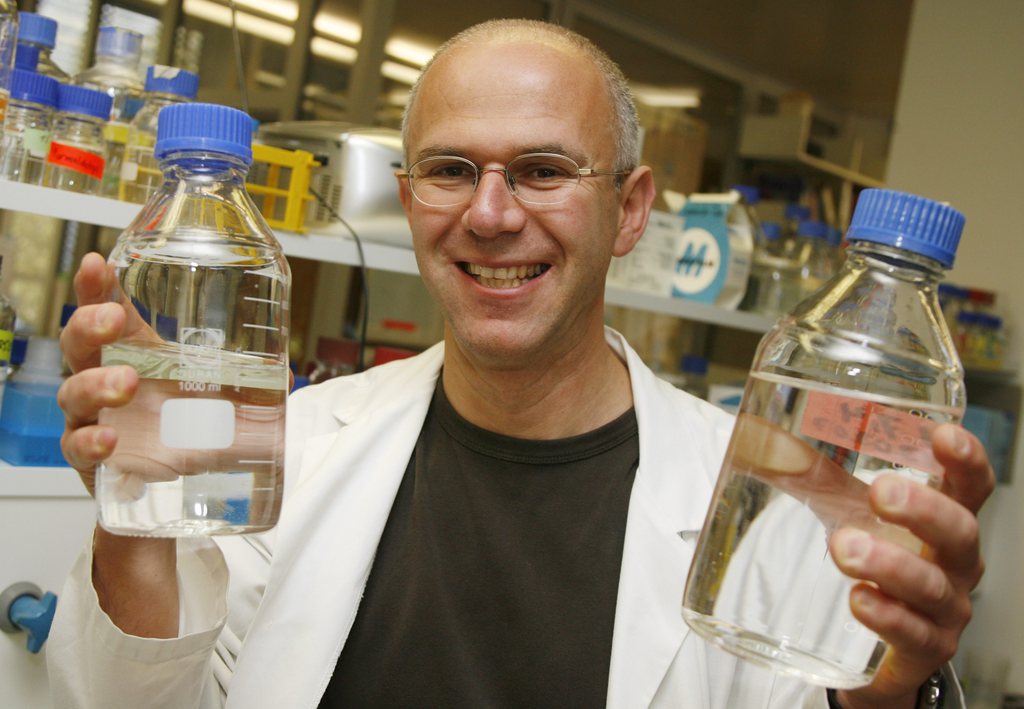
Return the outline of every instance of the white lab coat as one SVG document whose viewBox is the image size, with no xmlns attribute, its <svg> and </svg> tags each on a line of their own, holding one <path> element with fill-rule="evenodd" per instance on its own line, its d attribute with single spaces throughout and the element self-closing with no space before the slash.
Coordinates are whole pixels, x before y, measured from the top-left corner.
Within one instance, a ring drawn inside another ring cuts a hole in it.
<svg viewBox="0 0 1024 709">
<path fill-rule="evenodd" d="M 179 541 L 179 576 L 182 596 L 181 637 L 171 640 L 144 639 L 123 635 L 99 609 L 90 579 L 91 559 L 86 549 L 63 590 L 48 645 L 48 666 L 57 707 L 137 708 L 314 709 L 318 704 L 352 624 L 389 511 L 426 415 L 444 354 L 440 344 L 420 356 L 298 391 L 289 401 L 285 502 L 278 528 L 264 535 Z M 738 661 L 711 647 L 687 627 L 679 614 L 685 578 L 732 426 L 731 417 L 657 379 L 619 335 L 609 330 L 606 340 L 628 365 L 639 428 L 640 460 L 630 500 L 614 627 L 607 705 L 619 709 L 653 706 L 674 709 L 790 709 L 827 707 L 824 690 Z"/>
</svg>

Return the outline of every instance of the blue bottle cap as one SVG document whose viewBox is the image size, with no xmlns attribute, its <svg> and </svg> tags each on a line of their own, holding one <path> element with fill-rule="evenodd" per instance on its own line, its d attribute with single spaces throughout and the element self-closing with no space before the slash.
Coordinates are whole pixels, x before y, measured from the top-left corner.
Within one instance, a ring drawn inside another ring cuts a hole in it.
<svg viewBox="0 0 1024 709">
<path fill-rule="evenodd" d="M 21 69 L 32 72 L 37 71 L 40 52 L 38 47 L 31 45 L 18 43 L 15 50 L 14 68 Z"/>
<path fill-rule="evenodd" d="M 777 222 L 771 221 L 764 221 L 761 225 L 763 234 L 768 241 L 774 241 L 780 238 L 782 233 L 781 227 Z"/>
<path fill-rule="evenodd" d="M 799 222 L 797 229 L 797 234 L 801 236 L 809 236 L 823 239 L 827 237 L 827 226 L 822 222 L 811 220 L 804 220 Z"/>
<path fill-rule="evenodd" d="M 42 45 L 51 49 L 55 48 L 55 43 L 58 26 L 56 20 L 34 13 L 22 11 L 19 13 L 18 42 L 30 42 Z"/>
<path fill-rule="evenodd" d="M 750 205 L 757 204 L 760 200 L 758 188 L 754 186 L 738 184 L 732 186 L 731 189 L 739 193 L 742 197 L 743 201 Z"/>
<path fill-rule="evenodd" d="M 248 166 L 252 161 L 251 137 L 252 131 L 252 121 L 248 114 L 237 109 L 221 105 L 201 103 L 183 103 L 166 106 L 159 111 L 157 126 L 157 138 L 154 149 L 156 160 L 162 160 L 168 153 L 184 150 L 193 150 L 223 153 L 242 159 Z"/>
<path fill-rule="evenodd" d="M 145 92 L 170 93 L 191 100 L 197 96 L 199 78 L 196 74 L 176 67 L 161 65 L 152 65 L 147 68 L 145 86 Z"/>
<path fill-rule="evenodd" d="M 141 56 L 143 39 L 143 35 L 138 32 L 125 28 L 110 26 L 99 27 L 96 44 L 96 55 L 133 59 L 137 60 Z"/>
<path fill-rule="evenodd" d="M 841 230 L 835 227 L 827 226 L 826 231 L 826 239 L 829 244 L 836 247 L 841 246 L 843 235 Z"/>
<path fill-rule="evenodd" d="M 810 208 L 806 206 L 798 204 L 787 204 L 784 213 L 784 218 L 787 220 L 805 220 L 810 218 Z"/>
<path fill-rule="evenodd" d="M 10 99 L 42 104 L 51 107 L 55 107 L 57 103 L 58 87 L 59 82 L 51 77 L 46 76 L 16 68 L 11 72 Z"/>
<path fill-rule="evenodd" d="M 865 189 L 860 194 L 848 232 L 848 239 L 876 242 L 907 250 L 937 260 L 945 269 L 952 266 L 965 222 L 965 215 L 950 206 L 915 195 L 884 189 Z"/>
<path fill-rule="evenodd" d="M 708 368 L 708 362 L 706 358 L 698 355 L 684 355 L 681 360 L 680 367 L 681 371 L 685 373 L 701 375 L 706 375 Z"/>
<path fill-rule="evenodd" d="M 58 84 L 57 110 L 66 113 L 77 113 L 87 115 L 105 120 L 109 120 L 112 103 L 112 98 L 104 92 L 74 85 Z"/>
</svg>

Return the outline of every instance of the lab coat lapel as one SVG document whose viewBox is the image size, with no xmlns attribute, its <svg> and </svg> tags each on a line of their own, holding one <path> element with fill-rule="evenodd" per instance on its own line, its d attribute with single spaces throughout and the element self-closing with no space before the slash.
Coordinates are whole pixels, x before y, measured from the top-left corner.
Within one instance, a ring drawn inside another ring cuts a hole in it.
<svg viewBox="0 0 1024 709">
<path fill-rule="evenodd" d="M 340 425 L 336 433 L 314 436 L 304 454 L 296 483 L 277 529 L 273 563 L 264 598 L 247 637 L 231 683 L 228 709 L 243 708 L 316 707 L 332 674 L 344 640 L 351 628 L 382 531 L 426 414 L 441 363 L 442 349 L 438 348 L 420 357 L 419 363 L 404 367 L 400 377 L 369 376 L 344 390 L 345 398 L 332 410 Z"/>
<path fill-rule="evenodd" d="M 616 609 L 607 707 L 629 709 L 649 706 L 690 630 L 681 617 L 681 602 L 685 580 L 694 549 L 695 535 L 702 525 L 713 484 L 706 473 L 707 453 L 715 447 L 709 442 L 696 441 L 676 399 L 673 403 L 669 392 L 617 333 L 608 331 L 609 343 L 623 356 L 629 367 L 639 428 L 640 460 L 630 501 Z M 695 667 L 692 688 L 696 697 L 704 681 Z M 694 401 L 693 416 L 700 418 Z"/>
</svg>

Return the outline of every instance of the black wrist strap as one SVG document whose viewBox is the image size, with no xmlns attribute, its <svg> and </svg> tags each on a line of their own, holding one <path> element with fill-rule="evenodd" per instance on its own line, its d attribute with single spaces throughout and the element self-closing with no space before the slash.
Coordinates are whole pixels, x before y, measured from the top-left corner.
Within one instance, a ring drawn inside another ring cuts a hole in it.
<svg viewBox="0 0 1024 709">
<path fill-rule="evenodd" d="M 916 705 L 916 709 L 943 709 L 945 692 L 945 675 L 940 671 L 935 671 L 918 690 Z M 838 701 L 836 689 L 828 688 L 826 693 L 829 709 L 845 709 Z"/>
</svg>

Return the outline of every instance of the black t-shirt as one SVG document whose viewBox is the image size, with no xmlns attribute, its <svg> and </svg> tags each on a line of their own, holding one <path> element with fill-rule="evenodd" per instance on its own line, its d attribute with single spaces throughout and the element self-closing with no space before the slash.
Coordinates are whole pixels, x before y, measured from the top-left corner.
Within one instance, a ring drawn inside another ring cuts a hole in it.
<svg viewBox="0 0 1024 709">
<path fill-rule="evenodd" d="M 601 707 L 606 701 L 613 625 L 629 497 L 639 458 L 637 424 L 633 409 L 596 431 L 562 440 L 536 441 L 500 436 L 469 423 L 454 411 L 439 384 L 383 533 L 355 622 L 320 707 Z"/>
</svg>

